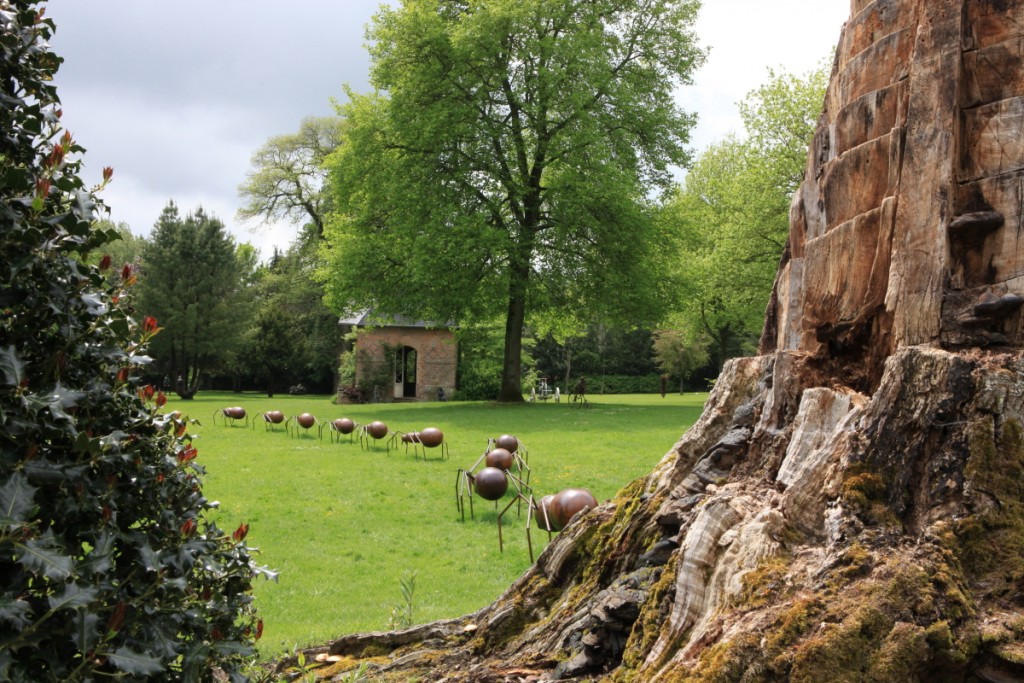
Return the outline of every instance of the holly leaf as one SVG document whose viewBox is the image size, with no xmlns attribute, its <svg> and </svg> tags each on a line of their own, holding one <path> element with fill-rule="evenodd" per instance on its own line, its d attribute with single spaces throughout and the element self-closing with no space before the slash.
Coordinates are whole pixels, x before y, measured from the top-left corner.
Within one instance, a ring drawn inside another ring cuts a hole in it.
<svg viewBox="0 0 1024 683">
<path fill-rule="evenodd" d="M 52 595 L 48 598 L 48 604 L 53 612 L 65 609 L 73 609 L 87 606 L 97 598 L 98 590 L 94 588 L 84 588 L 74 583 L 70 583 L 65 585 L 63 590 L 59 593 Z"/>
<path fill-rule="evenodd" d="M 112 653 L 107 655 L 109 660 L 119 669 L 128 673 L 138 675 L 147 675 L 159 673 L 164 671 L 164 665 L 159 659 L 145 653 L 135 651 L 129 647 L 125 646 Z"/>
<path fill-rule="evenodd" d="M 19 386 L 24 378 L 24 364 L 18 356 L 13 345 L 0 348 L 0 370 L 3 374 L 5 384 L 15 386 Z"/>
<path fill-rule="evenodd" d="M 16 471 L 0 489 L 0 526 L 9 527 L 21 526 L 28 522 L 37 508 L 34 502 L 33 497 L 37 489 L 29 484 L 24 474 Z"/>
<path fill-rule="evenodd" d="M 74 620 L 74 632 L 72 636 L 73 641 L 80 652 L 87 652 L 93 649 L 98 641 L 100 635 L 98 626 L 99 616 L 85 610 L 80 610 Z"/>
<path fill-rule="evenodd" d="M 115 539 L 112 533 L 104 531 L 100 536 L 95 545 L 89 552 L 84 560 L 79 565 L 80 572 L 85 573 L 101 574 L 109 571 L 113 566 L 111 559 L 115 550 Z"/>
<path fill-rule="evenodd" d="M 155 551 L 148 543 L 139 547 L 139 553 L 143 566 L 146 571 L 157 571 L 162 568 L 162 564 L 159 552 Z"/>
<path fill-rule="evenodd" d="M 16 543 L 15 548 L 17 552 L 16 559 L 30 571 L 40 573 L 53 580 L 63 581 L 71 575 L 73 570 L 72 558 L 62 554 L 55 549 L 51 531 L 47 530 L 46 534 L 40 539 L 33 539 L 23 543 Z"/>
<path fill-rule="evenodd" d="M 97 292 L 93 292 L 82 295 L 81 299 L 86 306 L 89 313 L 96 316 L 103 315 L 107 312 L 108 308 L 107 304 L 102 294 Z"/>
<path fill-rule="evenodd" d="M 20 599 L 9 600 L 3 598 L 0 602 L 0 620 L 11 624 L 16 628 L 20 630 L 29 624 L 31 619 L 31 607 L 28 602 Z"/>
</svg>

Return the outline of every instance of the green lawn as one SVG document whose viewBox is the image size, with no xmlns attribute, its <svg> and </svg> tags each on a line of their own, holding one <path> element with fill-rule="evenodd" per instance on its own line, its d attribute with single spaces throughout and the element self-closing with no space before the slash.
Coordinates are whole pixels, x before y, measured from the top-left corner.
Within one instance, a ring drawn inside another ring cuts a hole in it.
<svg viewBox="0 0 1024 683">
<path fill-rule="evenodd" d="M 420 622 L 463 615 L 488 604 L 530 565 L 523 518 L 507 515 L 505 553 L 499 553 L 494 505 L 476 499 L 476 519 L 462 522 L 454 505 L 457 468 L 470 468 L 482 454 L 488 438 L 511 432 L 528 446 L 533 490 L 539 496 L 572 486 L 588 487 L 602 502 L 639 475 L 645 475 L 699 415 L 706 394 L 595 396 L 586 411 L 562 404 L 422 403 L 336 406 L 325 396 L 278 396 L 204 392 L 191 401 L 170 401 L 166 410 L 178 409 L 201 422 L 194 430 L 200 462 L 207 470 L 203 489 L 208 498 L 220 501 L 220 525 L 230 532 L 242 521 L 252 524 L 247 541 L 261 550 L 259 562 L 281 572 L 279 582 L 260 582 L 256 592 L 258 608 L 266 624 L 261 650 L 264 655 L 325 641 L 350 632 L 385 629 L 393 605 L 402 603 L 400 581 L 404 573 L 415 571 L 414 620 Z M 443 430 L 452 456 L 442 463 L 436 448 L 426 462 L 401 448 L 387 453 L 383 441 L 364 451 L 357 442 L 331 443 L 326 427 L 322 442 L 313 429 L 295 438 L 284 431 L 268 432 L 262 423 L 253 428 L 212 422 L 213 412 L 233 404 L 245 407 L 250 415 L 273 408 L 290 415 L 308 411 L 324 422 L 344 415 L 362 423 L 382 419 L 392 430 L 413 431 L 433 425 Z M 546 535 L 536 530 L 532 533 L 536 553 L 546 544 Z"/>
</svg>

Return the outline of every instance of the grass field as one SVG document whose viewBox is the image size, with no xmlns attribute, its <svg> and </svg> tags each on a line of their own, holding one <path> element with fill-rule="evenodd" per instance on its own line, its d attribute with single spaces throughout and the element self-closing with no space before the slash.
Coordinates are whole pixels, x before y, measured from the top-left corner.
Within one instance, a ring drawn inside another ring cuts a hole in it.
<svg viewBox="0 0 1024 683">
<path fill-rule="evenodd" d="M 260 549 L 259 562 L 281 572 L 278 582 L 259 582 L 256 593 L 258 608 L 266 624 L 260 652 L 267 657 L 298 646 L 320 643 L 350 632 L 385 629 L 393 606 L 403 604 L 400 583 L 405 574 L 415 571 L 414 622 L 466 615 L 490 602 L 530 565 L 523 518 L 505 515 L 505 553 L 499 553 L 494 505 L 476 499 L 476 519 L 461 521 L 455 506 L 456 471 L 474 465 L 490 438 L 505 433 L 517 435 L 528 448 L 532 487 L 538 496 L 573 486 L 588 487 L 601 502 L 638 476 L 646 474 L 699 415 L 706 394 L 595 396 L 585 411 L 566 404 L 416 403 L 337 406 L 326 397 L 219 393 L 205 391 L 191 401 L 170 401 L 166 409 L 178 409 L 201 422 L 194 430 L 200 463 L 207 469 L 203 489 L 208 498 L 220 501 L 220 524 L 230 532 L 242 521 L 252 525 L 247 541 Z M 261 422 L 252 428 L 212 421 L 213 412 L 233 404 L 245 407 L 250 416 L 273 408 L 290 415 L 308 411 L 325 422 L 345 415 L 363 424 L 382 419 L 392 430 L 413 431 L 434 425 L 444 431 L 451 458 L 441 462 L 439 448 L 428 452 L 427 462 L 400 448 L 387 453 L 383 441 L 364 451 L 357 442 L 331 443 L 326 426 L 321 441 L 314 428 L 296 438 L 282 429 L 270 433 Z M 546 534 L 533 530 L 535 553 L 547 543 Z"/>
</svg>

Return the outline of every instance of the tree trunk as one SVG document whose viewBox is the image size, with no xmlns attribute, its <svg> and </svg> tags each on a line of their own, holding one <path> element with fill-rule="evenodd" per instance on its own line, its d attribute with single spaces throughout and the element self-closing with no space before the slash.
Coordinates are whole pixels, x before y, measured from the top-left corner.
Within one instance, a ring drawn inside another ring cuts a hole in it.
<svg viewBox="0 0 1024 683">
<path fill-rule="evenodd" d="M 893 0 L 887 3 L 853 0 L 854 16 L 844 29 L 804 183 L 794 198 L 789 249 L 779 271 L 758 356 L 728 361 L 700 418 L 648 475 L 626 486 L 614 499 L 574 519 L 499 600 L 472 615 L 397 632 L 346 636 L 305 656 L 340 656 L 319 673 L 324 680 L 372 656 L 374 681 L 532 681 L 757 682 L 778 681 L 1024 681 L 1024 329 L 1024 250 L 1017 248 L 1021 222 L 1018 194 L 1024 179 L 1020 107 L 1024 70 L 1014 47 L 1024 36 L 1024 0 Z"/>
<path fill-rule="evenodd" d="M 530 269 L 530 259 L 532 255 L 532 244 L 521 245 L 518 255 L 509 266 L 509 293 L 505 327 L 502 379 L 498 400 L 502 402 L 523 402 L 522 381 L 522 339 L 525 322 L 527 291 Z"/>
</svg>

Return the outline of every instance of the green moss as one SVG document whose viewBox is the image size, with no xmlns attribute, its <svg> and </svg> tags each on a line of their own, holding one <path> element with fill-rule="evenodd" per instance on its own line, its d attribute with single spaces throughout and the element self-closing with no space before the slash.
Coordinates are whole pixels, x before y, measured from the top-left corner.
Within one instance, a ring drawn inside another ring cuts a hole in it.
<svg viewBox="0 0 1024 683">
<path fill-rule="evenodd" d="M 839 558 L 842 566 L 838 571 L 838 575 L 846 582 L 869 574 L 874 564 L 874 560 L 870 552 L 862 545 L 858 542 L 855 542 L 847 547 Z"/>
<path fill-rule="evenodd" d="M 766 636 L 766 651 L 773 653 L 782 652 L 798 641 L 812 627 L 814 620 L 823 612 L 823 606 L 819 599 L 815 597 L 796 600 L 792 605 L 769 630 Z"/>
<path fill-rule="evenodd" d="M 749 608 L 758 608 L 785 597 L 785 578 L 789 570 L 790 558 L 779 555 L 774 555 L 761 560 L 755 569 L 744 574 L 741 579 L 742 589 L 734 604 L 738 607 Z"/>
<path fill-rule="evenodd" d="M 359 660 L 370 659 L 372 658 L 386 656 L 390 654 L 392 650 L 381 645 L 371 644 L 363 648 L 363 649 L 356 658 Z"/>
<path fill-rule="evenodd" d="M 925 628 L 910 623 L 900 622 L 895 624 L 886 637 L 877 653 L 873 656 L 867 671 L 866 680 L 881 683 L 903 683 L 917 679 L 930 654 Z"/>
<path fill-rule="evenodd" d="M 760 638 L 757 634 L 747 633 L 728 641 L 719 642 L 703 651 L 694 670 L 684 679 L 682 683 L 739 683 L 741 679 L 750 680 L 755 672 L 751 667 L 759 667 L 755 662 L 758 656 Z"/>
<path fill-rule="evenodd" d="M 626 670 L 634 670 L 640 666 L 660 634 L 662 629 L 668 622 L 664 613 L 662 604 L 665 598 L 675 587 L 676 572 L 674 566 L 666 566 L 658 580 L 651 586 L 648 598 L 643 605 L 639 616 L 632 628 L 626 644 L 621 666 Z"/>
<path fill-rule="evenodd" d="M 984 598 L 1014 598 L 1024 591 L 1024 564 L 1019 560 L 1024 554 L 1024 490 L 1020 484 L 1024 479 L 1024 431 L 1017 420 L 1006 419 L 999 430 L 991 418 L 974 421 L 969 428 L 969 459 L 965 468 L 966 486 L 978 501 L 981 511 L 957 521 L 953 528 L 957 541 L 957 554 L 966 572 L 980 586 L 984 586 Z"/>
<path fill-rule="evenodd" d="M 994 653 L 1002 659 L 1017 665 L 1024 665 L 1024 643 L 1015 642 L 1002 645 L 994 649 Z"/>
<path fill-rule="evenodd" d="M 862 466 L 849 468 L 842 483 L 841 497 L 846 506 L 866 524 L 871 525 L 898 525 L 898 520 L 886 502 L 886 490 L 884 478 L 877 473 L 868 471 Z"/>
</svg>

